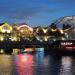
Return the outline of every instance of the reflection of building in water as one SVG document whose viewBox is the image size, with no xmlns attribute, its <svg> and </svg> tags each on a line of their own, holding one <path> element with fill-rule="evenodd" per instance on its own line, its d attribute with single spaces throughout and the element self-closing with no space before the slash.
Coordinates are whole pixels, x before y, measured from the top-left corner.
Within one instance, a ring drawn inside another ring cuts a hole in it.
<svg viewBox="0 0 75 75">
<path fill-rule="evenodd" d="M 33 55 L 29 54 L 26 54 L 22 55 L 24 54 L 21 54 L 17 55 L 16 65 L 15 69 L 16 68 L 18 75 L 33 75 L 34 68 L 33 65 L 34 61 L 33 60 Z"/>
<path fill-rule="evenodd" d="M 34 59 L 37 65 L 43 66 L 44 62 L 43 63 L 44 55 L 44 51 L 40 51 L 40 49 L 42 49 L 44 48 L 39 48 L 39 50 L 36 51 L 35 56 L 34 54 Z M 37 48 L 36 47 L 36 49 L 37 49 Z"/>
<path fill-rule="evenodd" d="M 72 75 L 72 57 L 66 56 L 68 57 L 62 57 L 61 63 L 60 74 L 61 75 Z"/>
</svg>

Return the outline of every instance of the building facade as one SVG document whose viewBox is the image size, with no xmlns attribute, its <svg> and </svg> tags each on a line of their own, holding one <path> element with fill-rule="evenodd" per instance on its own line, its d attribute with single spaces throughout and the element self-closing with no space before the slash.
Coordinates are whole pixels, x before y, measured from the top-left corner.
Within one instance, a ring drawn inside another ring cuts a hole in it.
<svg viewBox="0 0 75 75">
<path fill-rule="evenodd" d="M 52 40 L 62 39 L 63 35 L 64 34 L 62 30 L 57 28 L 55 29 L 50 28 L 52 27 L 39 27 L 33 28 L 25 24 L 17 25 L 19 24 L 15 25 L 10 25 L 7 23 L 3 23 L 0 27 L 0 41 L 20 41 L 24 40 L 22 41 L 27 40 L 32 41 L 34 38 L 35 36 L 36 40 L 43 41 L 47 41 L 45 42 Z"/>
</svg>

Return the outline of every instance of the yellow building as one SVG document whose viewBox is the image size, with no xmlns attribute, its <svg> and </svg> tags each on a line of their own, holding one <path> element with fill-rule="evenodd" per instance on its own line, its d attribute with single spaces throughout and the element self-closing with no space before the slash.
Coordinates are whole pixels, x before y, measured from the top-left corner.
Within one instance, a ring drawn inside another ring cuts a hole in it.
<svg viewBox="0 0 75 75">
<path fill-rule="evenodd" d="M 32 28 L 27 25 L 22 25 L 18 27 L 18 30 L 20 34 L 20 37 L 23 39 L 29 39 L 33 37 L 33 28 Z"/>
<path fill-rule="evenodd" d="M 7 23 L 5 23 L 1 25 L 0 28 L 0 41 L 6 40 L 10 39 L 10 38 L 12 34 L 13 29 L 12 26 Z"/>
<path fill-rule="evenodd" d="M 4 23 L 1 27 L 0 25 L 0 32 L 5 33 L 12 33 L 12 25 L 11 27 L 8 23 Z"/>
<path fill-rule="evenodd" d="M 32 28 L 27 25 L 22 25 L 18 26 L 20 25 L 13 26 L 15 25 L 12 26 L 7 23 L 3 23 L 0 27 L 0 41 L 6 41 L 4 40 L 13 41 L 20 41 L 22 39 L 31 39 L 33 36 L 33 28 Z"/>
</svg>

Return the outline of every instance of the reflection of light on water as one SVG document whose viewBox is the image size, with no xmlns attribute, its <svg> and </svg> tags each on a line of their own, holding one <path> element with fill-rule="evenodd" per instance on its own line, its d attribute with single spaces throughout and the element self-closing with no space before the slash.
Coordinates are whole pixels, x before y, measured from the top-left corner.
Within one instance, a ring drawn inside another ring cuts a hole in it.
<svg viewBox="0 0 75 75">
<path fill-rule="evenodd" d="M 44 51 L 44 48 L 35 48 L 35 51 Z"/>
<path fill-rule="evenodd" d="M 49 62 L 50 60 L 50 56 L 49 55 L 46 57 L 44 57 L 44 65 L 47 66 L 51 63 Z"/>
<path fill-rule="evenodd" d="M 29 65 L 33 63 L 33 55 L 29 54 L 23 54 L 25 55 L 19 54 L 21 55 L 17 55 L 18 57 L 17 63 L 22 65 L 19 66 L 27 65 L 28 63 Z"/>
<path fill-rule="evenodd" d="M 45 75 L 44 72 L 44 52 L 42 51 L 36 51 L 34 55 L 34 66 L 35 70 L 34 68 L 34 74 L 32 75 Z"/>
<path fill-rule="evenodd" d="M 48 65 L 48 61 L 46 57 L 44 60 L 44 65 Z"/>
<path fill-rule="evenodd" d="M 11 75 L 12 69 L 12 64 L 11 66 L 12 60 L 11 62 L 12 56 L 10 55 L 6 55 L 2 54 L 4 55 L 0 55 L 0 75 Z"/>
<path fill-rule="evenodd" d="M 28 57 L 26 56 L 22 56 L 21 61 L 21 62 L 25 62 L 24 63 L 28 60 Z"/>
<path fill-rule="evenodd" d="M 26 53 L 27 52 L 31 52 L 35 50 L 32 48 L 25 48 Z"/>
<path fill-rule="evenodd" d="M 72 58 L 67 56 L 68 57 L 62 57 L 61 63 L 60 74 L 61 75 L 72 75 L 71 72 L 72 62 Z"/>
<path fill-rule="evenodd" d="M 32 75 L 33 67 L 32 68 L 33 64 L 33 55 L 29 54 L 23 54 L 25 55 L 19 54 L 21 55 L 17 55 L 17 61 L 16 62 L 18 75 Z"/>
<path fill-rule="evenodd" d="M 38 65 L 42 65 L 43 64 L 44 56 L 44 52 L 42 51 L 37 51 L 35 54 L 34 59 L 36 64 Z"/>
</svg>

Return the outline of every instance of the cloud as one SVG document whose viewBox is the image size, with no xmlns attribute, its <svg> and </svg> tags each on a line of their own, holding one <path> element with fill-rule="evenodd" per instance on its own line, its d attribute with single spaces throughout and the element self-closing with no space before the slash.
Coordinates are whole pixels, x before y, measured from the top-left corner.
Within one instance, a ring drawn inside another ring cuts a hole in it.
<svg viewBox="0 0 75 75">
<path fill-rule="evenodd" d="M 6 2 L 1 2 L 5 4 L 2 4 L 0 3 L 1 4 L 0 7 L 1 12 L 0 10 L 0 15 L 2 15 L 12 19 L 24 19 L 30 17 L 36 16 L 41 12 L 42 13 L 46 12 L 47 13 L 51 13 L 49 14 L 54 13 L 55 13 L 60 11 L 61 10 L 56 8 L 52 8 L 49 6 L 48 8 L 47 4 L 49 0 L 41 0 L 43 1 L 37 0 L 24 0 L 20 1 L 20 0 L 18 2 L 15 0 L 13 1 L 14 0 L 9 1 L 11 0 L 7 0 Z M 59 1 L 60 0 L 58 0 L 58 1 Z M 7 3 L 7 1 L 8 1 L 8 2 Z M 16 3 L 15 4 L 15 2 L 16 2 Z M 50 2 L 50 4 L 51 4 L 51 3 Z M 5 5 L 6 4 L 8 5 Z M 49 4 L 48 3 L 48 5 L 49 5 Z"/>
<path fill-rule="evenodd" d="M 33 17 L 36 16 L 41 12 L 42 13 L 46 12 L 47 13 L 51 13 L 49 14 L 54 13 L 61 11 L 60 9 L 54 9 L 50 8 L 52 9 L 45 7 L 35 7 L 33 8 L 25 9 L 18 11 L 14 12 L 12 15 L 8 16 L 13 19 L 25 19 L 29 17 Z"/>
<path fill-rule="evenodd" d="M 33 8 L 29 8 L 29 9 L 22 10 L 15 12 L 12 16 L 11 14 L 11 18 L 20 19 L 30 17 L 36 15 L 38 12 L 39 14 L 39 9 L 35 8 L 37 9 Z"/>
<path fill-rule="evenodd" d="M 4 4 L 2 4 L 0 3 L 1 4 L 0 7 L 1 12 L 0 10 L 0 15 L 3 20 L 0 19 L 2 21 L 4 21 L 5 18 L 7 22 L 8 19 L 9 22 L 13 21 L 14 22 L 15 21 L 20 22 L 21 21 L 28 20 L 28 19 L 32 21 L 33 18 L 33 23 L 35 19 L 37 24 L 37 22 L 39 22 L 38 20 L 40 20 L 46 19 L 47 20 L 49 16 L 53 14 L 54 16 L 54 12 L 55 13 L 59 12 L 58 13 L 62 10 L 58 5 L 57 7 L 55 6 L 56 4 L 54 2 L 50 3 L 49 0 L 41 0 L 43 1 L 39 0 L 31 0 L 33 1 L 29 0 L 21 0 L 23 1 L 19 0 L 18 2 L 15 0 L 12 2 L 9 0 L 10 2 L 5 3 L 7 2 L 4 3 L 3 1 Z M 54 3 L 55 5 L 53 5 Z M 40 23 L 41 22 L 42 22 L 41 20 Z M 8 5 L 5 5 L 6 4 Z"/>
</svg>

